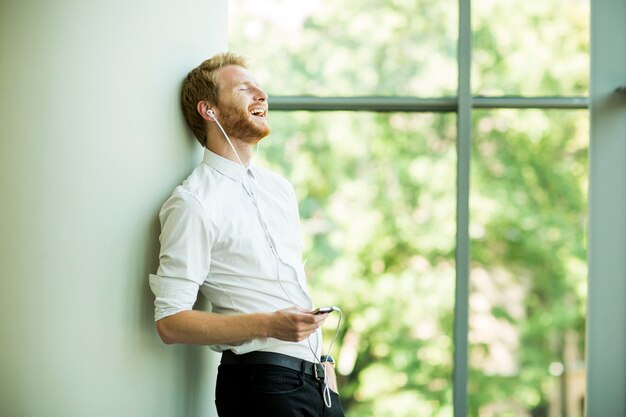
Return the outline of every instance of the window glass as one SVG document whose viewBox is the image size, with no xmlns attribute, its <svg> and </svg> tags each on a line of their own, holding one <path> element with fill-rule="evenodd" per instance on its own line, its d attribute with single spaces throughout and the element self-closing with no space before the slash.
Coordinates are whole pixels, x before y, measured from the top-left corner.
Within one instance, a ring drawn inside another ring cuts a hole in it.
<svg viewBox="0 0 626 417">
<path fill-rule="evenodd" d="M 319 305 L 338 304 L 346 313 L 335 348 L 343 401 L 348 416 L 452 416 L 454 257 L 456 218 L 456 130 L 454 114 L 339 112 L 271 112 L 272 135 L 261 143 L 259 159 L 295 182 L 302 214 L 307 274 L 313 297 Z M 495 110 L 474 112 L 470 204 L 471 269 L 470 276 L 469 415 L 474 417 L 567 415 L 581 417 L 585 385 L 583 360 L 587 269 L 585 238 L 588 131 L 588 111 Z M 269 95 L 365 96 L 369 95 L 438 97 L 456 95 L 456 53 L 458 9 L 457 1 L 314 0 L 305 3 L 282 0 L 230 2 L 230 49 L 250 58 L 251 69 Z M 474 95 L 570 96 L 588 94 L 589 0 L 551 0 L 544 2 L 477 0 L 472 2 L 472 87 Z M 332 315 L 325 327 L 326 349 L 334 331 Z"/>
<path fill-rule="evenodd" d="M 558 416 L 582 417 L 585 390 L 584 349 L 587 261 L 585 224 L 587 208 L 588 111 L 497 110 L 476 112 L 474 116 L 474 139 L 470 201 L 471 273 L 469 303 L 470 416 Z"/>
<path fill-rule="evenodd" d="M 266 0 L 261 3 L 253 0 L 232 0 L 230 4 L 229 49 L 250 58 L 254 73 L 270 95 L 361 96 L 375 95 L 428 96 L 455 95 L 457 81 L 456 54 L 458 17 L 457 2 L 452 0 L 400 0 L 390 1 L 368 0 L 311 0 L 304 2 L 289 0 Z"/>
<path fill-rule="evenodd" d="M 332 353 L 336 357 L 343 404 L 349 417 L 413 417 L 417 415 L 448 417 L 452 415 L 452 327 L 453 317 L 455 221 L 455 116 L 450 114 L 366 113 L 362 112 L 273 112 L 270 117 L 273 133 L 262 141 L 259 152 L 261 163 L 281 172 L 294 183 L 299 199 L 304 239 L 307 276 L 313 298 L 318 305 L 339 305 L 344 313 L 340 333 Z M 331 315 L 324 327 L 326 350 L 334 333 L 337 315 Z"/>
<path fill-rule="evenodd" d="M 472 87 L 475 95 L 494 96 L 508 95 L 535 96 L 584 96 L 588 94 L 589 63 L 589 0 L 560 0 L 538 1 L 510 0 L 474 0 L 472 4 L 472 26 L 473 30 L 472 49 Z"/>
</svg>

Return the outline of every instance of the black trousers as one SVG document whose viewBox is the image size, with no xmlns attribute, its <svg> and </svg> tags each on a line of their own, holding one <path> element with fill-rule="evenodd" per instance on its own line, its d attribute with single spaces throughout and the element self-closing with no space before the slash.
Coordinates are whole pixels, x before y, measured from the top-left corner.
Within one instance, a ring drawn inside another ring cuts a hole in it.
<svg viewBox="0 0 626 417">
<path fill-rule="evenodd" d="M 261 365 L 219 364 L 216 389 L 216 405 L 219 417 L 344 417 L 338 394 L 331 390 L 331 408 L 326 407 L 323 397 L 323 383 L 316 380 L 313 376 L 283 367 L 272 365 Z"/>
</svg>

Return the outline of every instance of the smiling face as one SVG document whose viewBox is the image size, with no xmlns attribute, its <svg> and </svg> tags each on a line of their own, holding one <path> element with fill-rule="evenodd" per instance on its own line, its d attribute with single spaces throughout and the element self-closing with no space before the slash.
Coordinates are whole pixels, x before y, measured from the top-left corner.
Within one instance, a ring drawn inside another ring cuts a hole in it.
<svg viewBox="0 0 626 417">
<path fill-rule="evenodd" d="M 247 143 L 255 144 L 270 133 L 270 128 L 267 122 L 268 105 L 266 93 L 260 87 L 250 72 L 241 66 L 229 65 L 216 71 L 215 76 L 218 81 L 219 88 L 218 103 L 215 107 L 215 113 L 222 126 L 231 138 L 235 138 Z"/>
</svg>

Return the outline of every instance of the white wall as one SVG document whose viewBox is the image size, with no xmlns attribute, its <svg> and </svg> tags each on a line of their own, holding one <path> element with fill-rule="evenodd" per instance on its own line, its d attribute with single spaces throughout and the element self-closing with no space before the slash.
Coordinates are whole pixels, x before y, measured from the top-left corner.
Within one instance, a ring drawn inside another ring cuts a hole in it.
<svg viewBox="0 0 626 417">
<path fill-rule="evenodd" d="M 186 72 L 213 53 L 227 49 L 227 0 L 191 0 L 165 1 L 137 0 L 3 0 L 0 7 L 0 415 L 17 417 L 180 416 L 212 415 L 214 358 L 205 348 L 162 345 L 154 329 L 152 299 L 146 275 L 156 270 L 158 251 L 158 210 L 164 199 L 199 160 L 201 150 L 184 125 L 178 103 L 179 85 Z"/>
</svg>

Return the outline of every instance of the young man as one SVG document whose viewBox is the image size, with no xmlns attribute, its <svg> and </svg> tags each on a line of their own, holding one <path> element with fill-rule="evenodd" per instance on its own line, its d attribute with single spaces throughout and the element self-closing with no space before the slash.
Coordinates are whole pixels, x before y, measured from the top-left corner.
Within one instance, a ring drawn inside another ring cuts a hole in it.
<svg viewBox="0 0 626 417">
<path fill-rule="evenodd" d="M 255 145 L 269 134 L 267 95 L 258 85 L 241 56 L 225 52 L 205 61 L 187 75 L 182 88 L 182 105 L 185 118 L 200 143 L 206 148 L 203 161 L 173 193 L 161 208 L 160 263 L 157 275 L 150 275 L 150 285 L 155 297 L 155 319 L 158 332 L 164 342 L 208 345 L 222 353 L 216 389 L 216 405 L 220 417 L 263 416 L 292 417 L 343 416 L 336 390 L 335 374 L 330 361 L 321 363 L 321 326 L 328 314 L 314 314 L 301 259 L 301 242 L 298 208 L 293 186 L 276 174 L 251 163 Z M 199 290 L 211 301 L 212 313 L 192 310 Z"/>
</svg>

